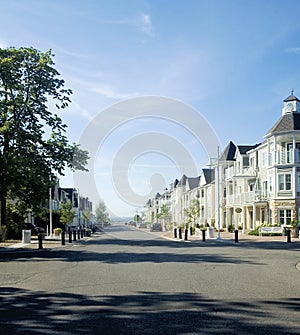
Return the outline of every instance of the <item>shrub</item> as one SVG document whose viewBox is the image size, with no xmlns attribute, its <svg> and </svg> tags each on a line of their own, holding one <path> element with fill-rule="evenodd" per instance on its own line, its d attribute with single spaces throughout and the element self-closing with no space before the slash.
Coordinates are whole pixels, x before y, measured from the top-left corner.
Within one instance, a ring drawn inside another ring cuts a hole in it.
<svg viewBox="0 0 300 335">
<path fill-rule="evenodd" d="M 248 235 L 249 235 L 259 236 L 259 228 L 256 228 L 256 229 L 249 231 Z"/>
<path fill-rule="evenodd" d="M 62 233 L 62 229 L 60 228 L 56 228 L 52 231 L 54 231 L 54 235 L 57 236 L 61 234 Z"/>
</svg>

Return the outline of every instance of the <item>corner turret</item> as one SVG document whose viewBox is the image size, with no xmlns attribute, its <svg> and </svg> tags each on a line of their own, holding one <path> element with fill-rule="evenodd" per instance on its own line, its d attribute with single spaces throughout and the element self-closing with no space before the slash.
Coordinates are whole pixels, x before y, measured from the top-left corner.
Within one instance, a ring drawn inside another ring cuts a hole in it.
<svg viewBox="0 0 300 335">
<path fill-rule="evenodd" d="M 294 96 L 294 92 L 292 89 L 291 94 L 291 95 L 284 100 L 284 106 L 282 110 L 282 115 L 283 115 L 291 113 L 300 113 L 300 100 L 296 97 Z"/>
</svg>

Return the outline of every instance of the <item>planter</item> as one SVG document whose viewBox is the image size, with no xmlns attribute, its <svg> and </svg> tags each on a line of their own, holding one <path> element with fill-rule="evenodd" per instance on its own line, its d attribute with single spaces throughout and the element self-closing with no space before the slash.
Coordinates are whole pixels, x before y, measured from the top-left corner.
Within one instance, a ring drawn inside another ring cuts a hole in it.
<svg viewBox="0 0 300 335">
<path fill-rule="evenodd" d="M 298 235 L 298 228 L 292 228 L 291 231 L 291 237 L 296 237 L 297 239 Z"/>
<path fill-rule="evenodd" d="M 55 228 L 54 231 L 54 236 L 60 236 L 62 232 L 62 229 L 60 228 Z"/>
</svg>

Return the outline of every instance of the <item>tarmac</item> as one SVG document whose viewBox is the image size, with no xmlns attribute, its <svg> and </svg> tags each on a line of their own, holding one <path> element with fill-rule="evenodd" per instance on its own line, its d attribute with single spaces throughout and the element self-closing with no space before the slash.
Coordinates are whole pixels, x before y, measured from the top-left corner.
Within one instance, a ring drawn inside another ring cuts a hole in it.
<svg viewBox="0 0 300 335">
<path fill-rule="evenodd" d="M 67 234 L 66 236 L 64 245 L 62 245 L 61 236 L 51 236 L 53 237 L 46 236 L 42 241 L 42 248 L 41 248 L 37 237 L 32 235 L 30 243 L 24 243 L 21 241 L 8 241 L 0 243 L 0 253 L 14 251 L 28 251 L 36 249 L 41 250 L 45 249 L 47 250 L 57 248 L 63 248 L 73 246 L 87 242 L 94 237 L 104 234 L 106 231 L 99 231 L 88 237 L 84 237 L 70 243 Z M 277 242 L 288 243 L 287 236 L 280 235 L 270 236 L 256 236 L 250 235 L 246 232 L 238 232 L 237 240 L 235 233 L 223 232 L 218 233 L 215 230 L 210 238 L 206 232 L 205 242 L 214 241 L 232 243 L 236 243 L 251 242 L 255 243 L 264 242 Z M 199 241 L 203 242 L 203 236 L 192 235 L 188 234 L 186 239 L 183 231 L 181 240 L 178 236 L 177 232 L 177 238 L 174 238 L 174 231 L 164 231 L 162 232 L 150 232 L 158 237 L 159 237 L 176 242 L 195 242 Z M 296 243 L 300 245 L 300 238 L 296 237 L 291 237 L 291 243 Z"/>
</svg>

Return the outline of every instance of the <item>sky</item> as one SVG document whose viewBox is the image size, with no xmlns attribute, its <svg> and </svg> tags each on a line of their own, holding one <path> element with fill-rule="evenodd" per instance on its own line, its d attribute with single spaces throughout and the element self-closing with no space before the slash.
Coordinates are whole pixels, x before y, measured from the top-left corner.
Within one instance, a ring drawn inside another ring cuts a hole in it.
<svg viewBox="0 0 300 335">
<path fill-rule="evenodd" d="M 200 174 L 202 168 L 207 168 L 211 159 L 217 158 L 218 146 L 221 150 L 231 141 L 238 145 L 260 143 L 267 132 L 280 117 L 284 100 L 294 88 L 294 94 L 300 98 L 300 2 L 296 0 L 150 0 L 0 0 L 1 15 L 0 26 L 0 48 L 31 46 L 42 51 L 52 50 L 56 67 L 65 81 L 65 85 L 73 91 L 71 106 L 60 115 L 68 127 L 68 136 L 71 142 L 77 142 L 93 154 L 89 166 L 90 173 L 73 175 L 69 170 L 60 180 L 61 187 L 77 187 L 81 195 L 91 198 L 95 208 L 100 199 L 104 201 L 112 216 L 130 216 L 142 208 L 144 200 L 163 190 L 184 173 L 192 177 Z"/>
</svg>

